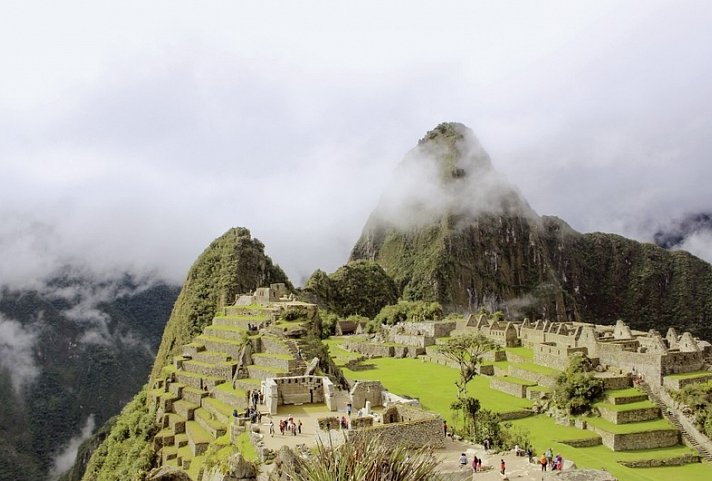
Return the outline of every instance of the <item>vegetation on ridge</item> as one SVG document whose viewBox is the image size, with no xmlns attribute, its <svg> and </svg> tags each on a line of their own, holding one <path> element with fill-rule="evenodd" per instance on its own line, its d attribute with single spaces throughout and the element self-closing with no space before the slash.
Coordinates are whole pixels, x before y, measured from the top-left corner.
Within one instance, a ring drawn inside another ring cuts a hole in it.
<svg viewBox="0 0 712 481">
<path fill-rule="evenodd" d="M 232 228 L 211 243 L 198 258 L 191 268 L 176 302 L 166 327 L 151 375 L 152 380 L 156 378 L 162 368 L 182 345 L 188 343 L 207 326 L 218 311 L 223 307 L 234 303 L 237 295 L 253 291 L 258 287 L 267 286 L 273 283 L 286 283 L 291 291 L 292 287 L 286 275 L 264 252 L 264 245 L 258 240 L 252 238 L 247 228 Z"/>
</svg>

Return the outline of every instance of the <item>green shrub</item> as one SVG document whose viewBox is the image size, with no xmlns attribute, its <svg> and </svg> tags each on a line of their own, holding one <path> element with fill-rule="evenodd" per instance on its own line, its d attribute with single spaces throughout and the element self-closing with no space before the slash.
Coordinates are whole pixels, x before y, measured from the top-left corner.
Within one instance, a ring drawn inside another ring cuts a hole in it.
<svg viewBox="0 0 712 481">
<path fill-rule="evenodd" d="M 554 393 L 553 399 L 557 407 L 573 415 L 584 414 L 591 411 L 593 404 L 603 393 L 603 381 L 595 377 L 593 373 L 587 370 L 590 361 L 584 355 L 576 354 L 570 360 L 569 365 L 566 369 L 558 378 Z"/>
</svg>

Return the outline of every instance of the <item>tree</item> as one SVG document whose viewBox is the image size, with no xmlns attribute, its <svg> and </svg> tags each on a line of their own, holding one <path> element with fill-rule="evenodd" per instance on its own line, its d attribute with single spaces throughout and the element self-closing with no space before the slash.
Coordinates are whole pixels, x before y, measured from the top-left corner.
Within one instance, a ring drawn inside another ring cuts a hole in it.
<svg viewBox="0 0 712 481">
<path fill-rule="evenodd" d="M 457 389 L 457 400 L 450 405 L 452 409 L 463 413 L 465 427 L 468 432 L 474 427 L 476 415 L 480 407 L 480 402 L 476 398 L 467 396 L 467 385 L 477 374 L 477 367 L 481 361 L 483 354 L 500 348 L 492 340 L 478 333 L 452 337 L 441 347 L 439 352 L 447 358 L 457 363 L 459 367 L 459 380 L 455 382 Z"/>
<path fill-rule="evenodd" d="M 457 396 L 461 401 L 467 397 L 467 385 L 477 374 L 477 367 L 480 363 L 484 354 L 491 351 L 499 350 L 499 346 L 491 340 L 483 335 L 479 334 L 470 334 L 449 338 L 446 344 L 442 345 L 439 352 L 445 357 L 457 363 L 459 367 L 459 380 L 455 382 L 458 391 Z"/>
<path fill-rule="evenodd" d="M 583 355 L 573 355 L 566 370 L 558 377 L 553 399 L 557 406 L 573 415 L 583 414 L 590 411 L 595 401 L 603 393 L 603 381 L 595 377 L 593 373 L 589 371 L 590 367 L 590 360 Z"/>
</svg>

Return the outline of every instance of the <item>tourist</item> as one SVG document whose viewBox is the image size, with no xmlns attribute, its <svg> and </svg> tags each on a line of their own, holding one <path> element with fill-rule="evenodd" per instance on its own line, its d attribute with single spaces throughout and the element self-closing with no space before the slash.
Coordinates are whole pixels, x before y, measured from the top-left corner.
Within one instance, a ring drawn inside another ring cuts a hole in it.
<svg viewBox="0 0 712 481">
<path fill-rule="evenodd" d="M 477 471 L 482 471 L 482 458 L 478 458 L 477 467 Z"/>
<path fill-rule="evenodd" d="M 519 457 L 520 455 L 521 457 L 521 451 L 520 447 L 518 443 L 516 443 L 514 447 L 515 456 Z"/>
<path fill-rule="evenodd" d="M 347 403 L 346 407 L 347 415 L 350 417 L 352 413 L 352 405 L 351 403 Z"/>
<path fill-rule="evenodd" d="M 541 471 L 546 473 L 548 461 L 547 460 L 545 454 L 542 454 L 540 459 L 539 461 L 541 465 Z"/>
<path fill-rule="evenodd" d="M 550 469 L 553 469 L 553 452 L 551 448 L 548 448 L 545 453 L 546 459 Z"/>
<path fill-rule="evenodd" d="M 477 472 L 478 468 L 478 459 L 475 455 L 473 458 L 472 465 L 472 467 L 474 472 Z"/>
<path fill-rule="evenodd" d="M 448 431 L 447 420 L 443 422 L 444 435 L 447 439 Z"/>
<path fill-rule="evenodd" d="M 298 433 L 301 434 L 302 432 L 302 422 L 300 419 L 298 422 Z"/>
<path fill-rule="evenodd" d="M 561 471 L 563 467 L 563 459 L 561 455 L 559 454 L 557 454 L 555 460 L 555 470 Z"/>
<path fill-rule="evenodd" d="M 501 459 L 500 464 L 500 473 L 503 477 L 505 474 L 505 469 L 506 467 L 504 459 Z"/>
<path fill-rule="evenodd" d="M 528 458 L 528 462 L 531 463 L 533 463 L 533 451 L 531 445 L 527 445 L 526 451 L 525 452 Z"/>
<path fill-rule="evenodd" d="M 485 450 L 489 450 L 491 445 L 489 438 L 485 438 L 483 442 Z"/>
<path fill-rule="evenodd" d="M 461 453 L 461 455 L 459 459 L 459 463 L 461 469 L 462 468 L 468 464 L 467 457 L 465 453 Z"/>
<path fill-rule="evenodd" d="M 273 420 L 270 420 L 269 427 L 269 433 L 271 437 L 274 437 L 274 424 Z"/>
</svg>

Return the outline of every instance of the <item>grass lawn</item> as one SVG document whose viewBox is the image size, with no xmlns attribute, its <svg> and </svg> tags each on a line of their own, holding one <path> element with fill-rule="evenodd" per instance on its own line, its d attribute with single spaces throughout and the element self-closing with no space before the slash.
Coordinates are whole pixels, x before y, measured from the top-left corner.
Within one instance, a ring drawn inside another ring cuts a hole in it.
<svg viewBox="0 0 712 481">
<path fill-rule="evenodd" d="M 655 404 L 648 400 L 644 400 L 646 401 L 641 401 L 632 403 L 620 404 L 615 405 L 604 402 L 599 402 L 594 404 L 594 407 L 606 409 L 612 411 L 628 411 L 640 409 L 645 409 L 658 407 Z"/>
<path fill-rule="evenodd" d="M 708 371 L 697 371 L 685 373 L 675 374 L 664 376 L 665 378 L 672 379 L 691 379 L 703 377 L 708 377 L 712 375 L 712 372 Z"/>
<path fill-rule="evenodd" d="M 509 347 L 504 349 L 505 351 L 521 357 L 525 359 L 533 360 L 533 352 L 530 348 L 522 347 Z"/>
<path fill-rule="evenodd" d="M 616 390 L 610 390 L 604 391 L 604 396 L 617 398 L 622 397 L 621 398 L 638 396 L 644 394 L 640 389 L 633 387 L 629 388 Z"/>
<path fill-rule="evenodd" d="M 537 373 L 556 378 L 563 373 L 555 369 L 544 366 L 538 365 L 532 362 L 529 363 L 522 363 L 518 364 L 512 363 L 512 365 L 518 368 L 529 371 Z"/>
<path fill-rule="evenodd" d="M 622 452 L 614 452 L 602 445 L 586 448 L 574 448 L 559 442 L 563 440 L 582 439 L 589 437 L 595 437 L 595 433 L 557 424 L 550 418 L 543 415 L 512 421 L 513 425 L 520 426 L 529 430 L 532 442 L 536 453 L 540 454 L 550 446 L 555 453 L 559 453 L 566 459 L 572 459 L 579 468 L 605 469 L 612 473 L 621 481 L 670 481 L 671 478 L 688 481 L 707 481 L 712 479 L 712 466 L 706 463 L 695 464 L 677 467 L 635 469 L 625 467 L 617 463 L 618 460 L 653 459 L 673 457 L 695 452 L 684 446 L 678 446 L 669 448 Z"/>
<path fill-rule="evenodd" d="M 446 366 L 429 363 L 414 359 L 377 358 L 363 362 L 368 369 L 353 371 L 341 368 L 349 380 L 380 380 L 388 390 L 394 393 L 418 398 L 425 409 L 439 413 L 452 424 L 452 414 L 449 406 L 456 396 L 455 382 L 458 378 L 458 370 Z M 479 399 L 483 408 L 498 412 L 506 412 L 517 411 L 531 407 L 532 402 L 526 399 L 521 399 L 489 388 L 490 379 L 485 376 L 476 376 L 469 384 L 469 393 Z"/>
<path fill-rule="evenodd" d="M 667 429 L 675 429 L 669 421 L 664 418 L 648 421 L 624 424 L 614 424 L 599 417 L 590 417 L 584 419 L 591 425 L 611 433 L 620 434 L 627 434 L 632 433 L 653 431 Z"/>
</svg>

